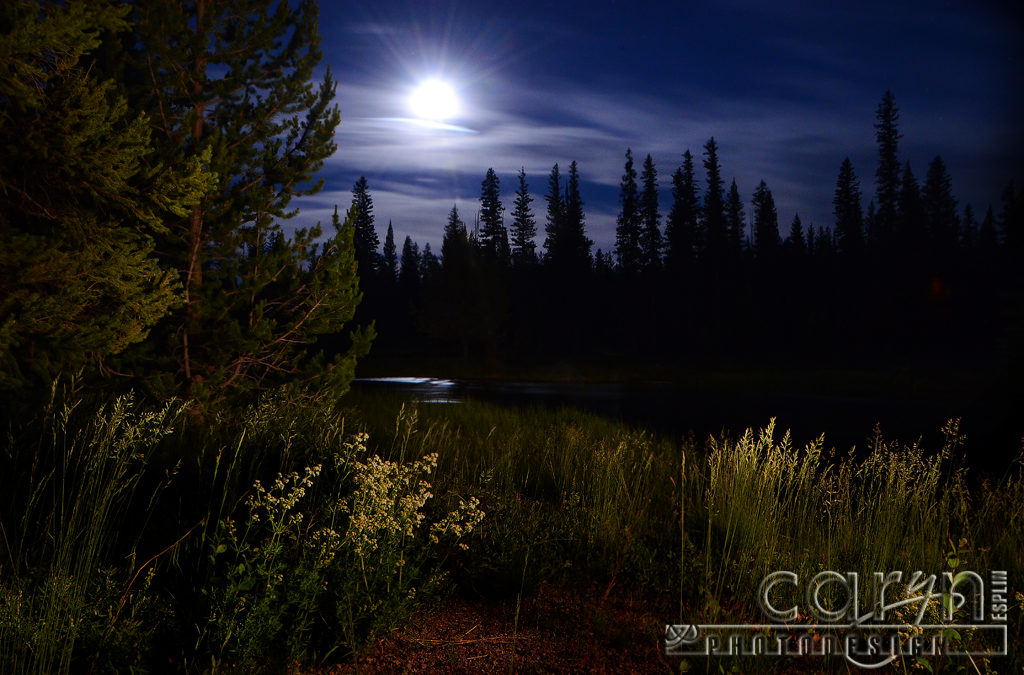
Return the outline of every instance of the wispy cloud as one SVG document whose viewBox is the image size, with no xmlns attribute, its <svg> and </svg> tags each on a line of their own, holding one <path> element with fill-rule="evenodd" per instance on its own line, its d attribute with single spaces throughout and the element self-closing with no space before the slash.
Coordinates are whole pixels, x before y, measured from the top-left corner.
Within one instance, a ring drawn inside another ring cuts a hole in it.
<svg viewBox="0 0 1024 675">
<path fill-rule="evenodd" d="M 634 95 L 569 88 L 553 91 L 508 81 L 492 99 L 478 91 L 467 107 L 466 119 L 450 125 L 415 123 L 393 115 L 403 101 L 392 92 L 349 86 L 340 87 L 339 102 L 351 99 L 354 110 L 367 116 L 346 117 L 336 136 L 340 151 L 329 161 L 331 172 L 350 181 L 363 174 L 376 176 L 371 185 L 377 204 L 378 218 L 390 218 L 427 240 L 437 241 L 443 219 L 454 200 L 475 200 L 484 171 L 491 166 L 505 177 L 506 203 L 511 204 L 514 171 L 523 166 L 530 176 L 531 188 L 540 205 L 551 165 L 558 161 L 564 170 L 573 159 L 580 165 L 591 236 L 606 248 L 612 240 L 624 149 L 631 146 L 638 166 L 649 152 L 660 172 L 664 213 L 668 211 L 670 177 L 687 148 L 697 157 L 699 170 L 703 144 L 713 135 L 719 142 L 724 173 L 728 180 L 735 176 L 745 197 L 762 178 L 769 181 L 781 210 L 804 210 L 804 219 L 824 222 L 830 213 L 831 183 L 841 158 L 852 151 L 834 139 L 851 137 L 851 121 L 837 112 L 809 117 L 806 110 L 796 103 L 731 99 L 695 91 L 670 99 L 649 95 Z M 870 145 L 870 118 L 859 122 Z M 806 203 L 813 192 L 821 198 Z"/>
</svg>

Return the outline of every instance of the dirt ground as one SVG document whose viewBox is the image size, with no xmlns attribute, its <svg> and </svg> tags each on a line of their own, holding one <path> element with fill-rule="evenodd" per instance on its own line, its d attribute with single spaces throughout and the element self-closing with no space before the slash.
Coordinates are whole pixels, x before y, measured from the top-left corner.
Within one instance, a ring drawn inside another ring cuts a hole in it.
<svg viewBox="0 0 1024 675">
<path fill-rule="evenodd" d="M 379 641 L 355 664 L 335 670 L 331 674 L 364 673 L 669 673 L 678 672 L 678 663 L 671 663 L 663 654 L 660 642 L 666 623 L 672 620 L 665 604 L 604 589 L 566 589 L 543 585 L 534 596 L 522 599 L 517 618 L 515 601 L 499 604 L 449 598 L 415 616 L 408 625 L 391 636 Z"/>
</svg>

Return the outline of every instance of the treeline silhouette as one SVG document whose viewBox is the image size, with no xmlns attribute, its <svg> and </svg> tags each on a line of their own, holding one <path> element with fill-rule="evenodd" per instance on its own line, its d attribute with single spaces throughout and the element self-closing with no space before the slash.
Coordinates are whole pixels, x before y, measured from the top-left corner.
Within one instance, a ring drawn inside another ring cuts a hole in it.
<svg viewBox="0 0 1024 675">
<path fill-rule="evenodd" d="M 578 166 L 572 161 L 566 178 L 554 164 L 541 200 L 532 196 L 524 170 L 518 173 L 515 201 L 509 210 L 501 203 L 498 176 L 489 168 L 483 181 L 476 222 L 471 228 L 454 205 L 445 224 L 441 254 L 406 237 L 399 253 L 390 222 L 381 253 L 375 226 L 371 193 L 364 177 L 354 185 L 355 251 L 365 299 L 357 318 L 376 320 L 378 336 L 373 353 L 412 356 L 451 355 L 516 363 L 538 360 L 605 359 L 686 364 L 828 364 L 849 366 L 912 363 L 972 364 L 1014 354 L 1022 333 L 1020 324 L 1022 225 L 1021 196 L 1009 182 L 998 215 L 990 206 L 979 219 L 969 204 L 960 209 L 941 155 L 928 164 L 923 185 L 899 155 L 898 109 L 887 91 L 877 110 L 875 128 L 878 151 L 874 196 L 864 212 L 862 184 L 848 157 L 840 163 L 833 200 L 833 221 L 829 226 L 805 227 L 797 213 L 783 239 L 770 186 L 762 180 L 754 191 L 748 208 L 734 180 L 726 189 L 714 137 L 702 147 L 702 173 L 689 149 L 671 177 L 671 203 L 659 201 L 659 174 L 649 154 L 637 174 L 631 149 L 626 150 L 614 251 L 595 250 L 588 237 Z"/>
</svg>

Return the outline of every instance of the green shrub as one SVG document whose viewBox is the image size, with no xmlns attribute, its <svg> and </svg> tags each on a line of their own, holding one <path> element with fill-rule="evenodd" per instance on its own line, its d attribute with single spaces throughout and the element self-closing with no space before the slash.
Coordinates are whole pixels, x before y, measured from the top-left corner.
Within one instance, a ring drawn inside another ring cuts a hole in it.
<svg viewBox="0 0 1024 675">
<path fill-rule="evenodd" d="M 303 473 L 280 474 L 268 488 L 257 480 L 238 518 L 224 517 L 210 549 L 218 571 L 212 581 L 210 616 L 205 637 L 217 662 L 248 669 L 275 663 L 307 663 L 327 655 L 310 653 L 319 644 L 328 652 L 339 647 L 354 651 L 408 613 L 417 594 L 437 583 L 432 558 L 439 546 L 457 544 L 484 518 L 476 499 L 465 500 L 438 520 L 429 522 L 423 509 L 433 495 L 427 478 L 436 466 L 436 454 L 401 465 L 367 453 L 365 433 L 341 445 L 326 468 L 319 464 L 306 467 Z M 333 644 L 323 639 L 326 629 L 340 630 L 341 640 Z M 324 626 L 319 616 L 326 612 L 333 618 Z M 319 493 L 313 488 L 326 480 Z"/>
</svg>

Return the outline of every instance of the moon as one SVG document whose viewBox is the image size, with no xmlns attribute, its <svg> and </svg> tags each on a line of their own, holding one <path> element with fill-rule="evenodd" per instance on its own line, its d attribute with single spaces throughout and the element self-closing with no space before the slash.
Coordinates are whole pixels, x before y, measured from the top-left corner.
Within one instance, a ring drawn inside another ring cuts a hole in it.
<svg viewBox="0 0 1024 675">
<path fill-rule="evenodd" d="M 416 118 L 438 122 L 446 121 L 456 116 L 459 111 L 459 103 L 458 98 L 452 86 L 442 80 L 433 79 L 422 82 L 415 88 L 409 98 L 409 107 Z"/>
</svg>

